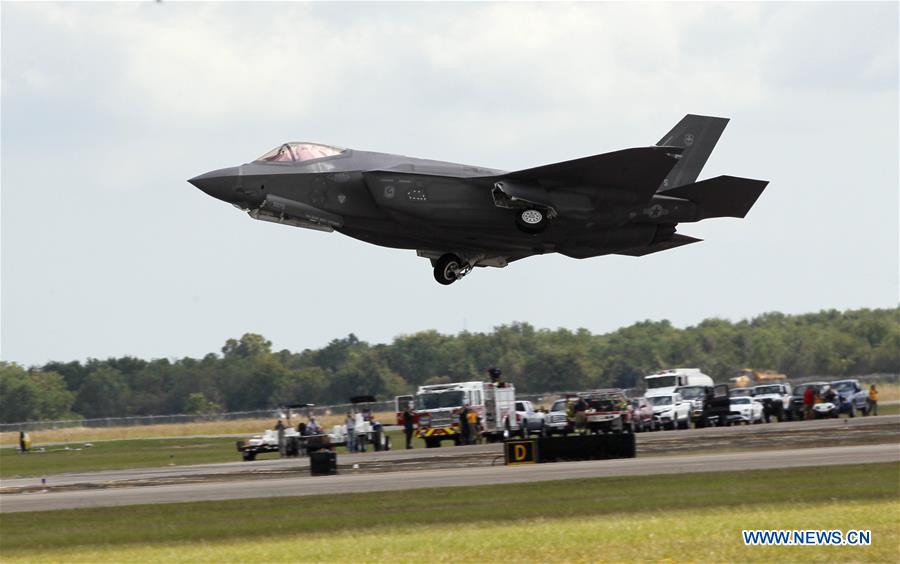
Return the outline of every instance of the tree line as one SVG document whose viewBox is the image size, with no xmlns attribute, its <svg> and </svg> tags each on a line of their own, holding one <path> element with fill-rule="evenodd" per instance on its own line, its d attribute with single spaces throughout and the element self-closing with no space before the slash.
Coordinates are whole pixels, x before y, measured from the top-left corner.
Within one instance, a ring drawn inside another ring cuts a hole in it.
<svg viewBox="0 0 900 564">
<path fill-rule="evenodd" d="M 643 321 L 610 333 L 595 335 L 585 329 L 537 329 L 525 322 L 498 326 L 492 332 L 445 335 L 432 330 L 397 337 L 389 344 L 369 344 L 351 334 L 318 349 L 272 351 L 272 344 L 261 335 L 249 333 L 226 342 L 220 352 L 196 358 L 146 360 L 130 357 L 64 362 L 56 361 L 27 369 L 14 363 L 0 362 L 0 419 L 4 422 L 254 410 L 301 402 L 320 404 L 345 403 L 353 395 L 371 394 L 383 399 L 414 391 L 417 385 L 468 380 L 485 380 L 487 368 L 495 366 L 522 392 L 577 390 L 604 387 L 640 387 L 643 376 L 670 367 L 698 367 L 718 381 L 725 381 L 741 368 L 773 369 L 795 378 L 900 372 L 900 309 L 831 310 L 801 315 L 770 313 L 737 322 L 714 318 L 680 330 L 667 321 Z"/>
</svg>

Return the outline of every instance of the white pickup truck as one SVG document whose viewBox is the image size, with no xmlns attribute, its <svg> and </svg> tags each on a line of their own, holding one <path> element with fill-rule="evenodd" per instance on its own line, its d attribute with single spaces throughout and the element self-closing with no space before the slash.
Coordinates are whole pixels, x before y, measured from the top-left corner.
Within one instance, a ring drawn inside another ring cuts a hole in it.
<svg viewBox="0 0 900 564">
<path fill-rule="evenodd" d="M 516 417 L 519 423 L 522 435 L 525 436 L 532 432 L 537 433 L 541 436 L 545 436 L 549 430 L 547 427 L 546 414 L 540 411 L 534 409 L 532 402 L 523 400 L 516 400 L 515 407 Z"/>
<path fill-rule="evenodd" d="M 764 408 L 764 418 L 767 424 L 772 416 L 780 422 L 788 418 L 790 413 L 791 393 L 791 388 L 789 384 L 783 383 L 770 384 L 758 385 L 753 388 L 754 392 L 753 399 L 763 404 Z"/>
<path fill-rule="evenodd" d="M 665 394 L 646 396 L 646 398 L 653 408 L 654 416 L 657 426 L 666 429 L 689 429 L 691 410 L 691 402 L 682 399 L 680 394 L 676 393 Z"/>
</svg>

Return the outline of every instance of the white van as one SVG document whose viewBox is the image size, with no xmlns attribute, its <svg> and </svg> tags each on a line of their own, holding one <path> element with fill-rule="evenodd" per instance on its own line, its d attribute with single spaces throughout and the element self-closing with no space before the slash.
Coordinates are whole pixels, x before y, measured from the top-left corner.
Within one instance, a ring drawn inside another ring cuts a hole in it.
<svg viewBox="0 0 900 564">
<path fill-rule="evenodd" d="M 696 368 L 676 368 L 645 376 L 645 381 L 647 390 L 645 396 L 648 397 L 659 395 L 665 395 L 674 393 L 675 389 L 682 386 L 714 386 L 713 379 Z"/>
</svg>

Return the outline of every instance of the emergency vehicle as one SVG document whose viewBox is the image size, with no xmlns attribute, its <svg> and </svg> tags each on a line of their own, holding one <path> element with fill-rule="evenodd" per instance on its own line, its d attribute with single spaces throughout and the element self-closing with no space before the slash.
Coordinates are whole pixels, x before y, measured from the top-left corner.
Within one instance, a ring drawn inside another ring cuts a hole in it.
<svg viewBox="0 0 900 564">
<path fill-rule="evenodd" d="M 459 416 L 463 406 L 467 404 L 471 410 L 477 414 L 480 425 L 479 434 L 490 442 L 502 440 L 519 431 L 520 425 L 515 413 L 515 390 L 513 384 L 473 381 L 420 386 L 415 396 L 415 409 L 418 422 L 416 436 L 424 440 L 428 448 L 439 447 L 442 441 L 452 441 L 458 445 L 462 443 Z"/>
</svg>

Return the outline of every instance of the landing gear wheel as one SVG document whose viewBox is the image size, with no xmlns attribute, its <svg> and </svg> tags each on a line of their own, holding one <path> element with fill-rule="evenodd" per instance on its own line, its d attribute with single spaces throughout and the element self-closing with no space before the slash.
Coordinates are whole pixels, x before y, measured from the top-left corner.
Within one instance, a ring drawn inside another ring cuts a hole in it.
<svg viewBox="0 0 900 564">
<path fill-rule="evenodd" d="M 533 208 L 529 208 L 517 211 L 516 222 L 519 229 L 527 233 L 538 233 L 544 230 L 547 224 L 547 216 L 544 210 Z"/>
<path fill-rule="evenodd" d="M 434 276 L 436 281 L 443 285 L 447 285 L 451 284 L 460 278 L 460 271 L 462 271 L 464 266 L 462 261 L 458 256 L 448 253 L 441 256 L 436 262 L 434 268 Z"/>
</svg>

